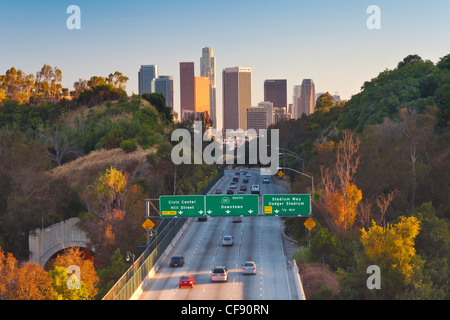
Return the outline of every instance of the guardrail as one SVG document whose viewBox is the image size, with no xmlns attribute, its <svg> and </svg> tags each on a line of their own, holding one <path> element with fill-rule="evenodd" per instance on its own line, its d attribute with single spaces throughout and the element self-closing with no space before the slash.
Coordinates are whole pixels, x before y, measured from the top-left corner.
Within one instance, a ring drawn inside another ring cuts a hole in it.
<svg viewBox="0 0 450 320">
<path fill-rule="evenodd" d="M 156 262 L 164 252 L 187 220 L 187 218 L 174 218 L 170 219 L 166 219 L 157 227 L 157 235 L 158 239 L 151 242 L 150 244 L 134 263 L 115 284 L 101 300 L 129 300 L 136 290 L 137 290 L 148 274 L 154 267 Z M 224 171 L 223 169 L 218 172 L 216 177 L 202 190 L 201 194 L 206 194 L 224 175 Z"/>
</svg>

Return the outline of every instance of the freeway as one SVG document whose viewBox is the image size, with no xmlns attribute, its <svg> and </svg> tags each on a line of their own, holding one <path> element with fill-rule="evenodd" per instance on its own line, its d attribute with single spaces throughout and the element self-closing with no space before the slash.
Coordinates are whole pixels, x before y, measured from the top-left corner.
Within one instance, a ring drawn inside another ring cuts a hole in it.
<svg viewBox="0 0 450 320">
<path fill-rule="evenodd" d="M 164 265 L 151 281 L 150 285 L 145 288 L 140 298 L 146 300 L 251 300 L 284 300 L 297 299 L 294 284 L 287 269 L 287 259 L 283 245 L 280 218 L 271 216 L 251 217 L 242 217 L 242 223 L 234 223 L 232 217 L 210 217 L 204 222 L 194 220 L 189 228 L 172 251 Z M 251 176 L 247 185 L 249 191 L 252 184 L 259 184 L 261 188 L 261 195 L 265 193 L 284 193 L 283 187 L 272 183 L 264 185 L 258 171 L 250 170 Z M 228 268 L 228 282 L 211 282 L 211 268 L 223 265 Z M 224 194 L 229 186 L 236 170 L 226 170 L 225 175 L 218 183 L 216 187 L 221 189 Z M 195 286 L 191 288 L 177 288 L 180 275 L 192 275 L 195 279 Z M 257 275 L 242 275 L 242 264 L 249 260 L 255 261 L 257 268 Z M 169 267 L 170 256 L 181 255 L 186 259 L 183 267 Z M 222 246 L 221 240 L 224 235 L 231 235 L 234 239 L 233 246 Z M 241 173 L 239 180 L 237 191 L 242 183 L 243 178 Z M 215 191 L 214 187 L 211 192 Z"/>
</svg>

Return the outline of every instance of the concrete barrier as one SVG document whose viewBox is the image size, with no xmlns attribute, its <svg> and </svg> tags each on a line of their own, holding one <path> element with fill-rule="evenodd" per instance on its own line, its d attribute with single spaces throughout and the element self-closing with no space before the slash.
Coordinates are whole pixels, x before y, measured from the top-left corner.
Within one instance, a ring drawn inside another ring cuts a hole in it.
<svg viewBox="0 0 450 320">
<path fill-rule="evenodd" d="M 291 263 L 292 265 L 292 271 L 294 276 L 296 288 L 299 299 L 300 300 L 306 300 L 306 298 L 301 280 L 298 267 L 296 262 L 293 258 Z"/>
</svg>

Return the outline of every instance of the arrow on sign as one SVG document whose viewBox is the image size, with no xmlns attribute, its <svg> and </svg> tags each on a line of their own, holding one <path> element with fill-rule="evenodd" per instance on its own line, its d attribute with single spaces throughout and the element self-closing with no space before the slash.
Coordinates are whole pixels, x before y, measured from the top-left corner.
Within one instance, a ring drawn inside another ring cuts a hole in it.
<svg viewBox="0 0 450 320">
<path fill-rule="evenodd" d="M 276 213 L 278 213 L 280 211 L 277 209 L 273 211 Z"/>
<path fill-rule="evenodd" d="M 228 214 L 232 211 L 229 210 L 224 211 Z"/>
<path fill-rule="evenodd" d="M 249 210 L 247 211 L 251 214 L 253 211 L 254 210 Z"/>
<path fill-rule="evenodd" d="M 210 214 L 213 212 L 210 210 L 208 210 L 207 213 Z"/>
<path fill-rule="evenodd" d="M 183 214 L 183 211 L 181 211 L 177 212 L 181 215 Z"/>
<path fill-rule="evenodd" d="M 203 211 L 201 209 L 199 212 L 198 210 L 199 214 L 203 214 Z"/>
</svg>

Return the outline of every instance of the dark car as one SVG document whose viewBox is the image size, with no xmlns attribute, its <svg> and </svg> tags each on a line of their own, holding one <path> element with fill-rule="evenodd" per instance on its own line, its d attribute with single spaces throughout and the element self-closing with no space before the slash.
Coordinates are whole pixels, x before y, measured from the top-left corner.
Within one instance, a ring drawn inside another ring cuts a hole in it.
<svg viewBox="0 0 450 320">
<path fill-rule="evenodd" d="M 178 287 L 180 288 L 184 286 L 188 286 L 192 288 L 194 287 L 195 281 L 194 277 L 190 275 L 184 275 L 179 278 L 179 283 Z"/>
<path fill-rule="evenodd" d="M 234 190 L 230 189 L 227 189 L 227 194 L 234 194 Z"/>
<path fill-rule="evenodd" d="M 247 186 L 245 185 L 241 185 L 239 190 L 242 191 L 247 191 Z"/>
<path fill-rule="evenodd" d="M 182 256 L 173 256 L 170 261 L 170 266 L 173 267 L 180 267 L 184 265 L 184 257 Z"/>
<path fill-rule="evenodd" d="M 248 183 L 249 182 L 248 178 L 244 178 L 242 182 L 244 183 Z"/>
<path fill-rule="evenodd" d="M 215 194 L 222 194 L 222 192 L 220 188 L 218 188 L 215 190 Z"/>
<path fill-rule="evenodd" d="M 236 170 L 235 175 L 240 175 L 240 173 L 241 172 L 237 171 Z"/>
</svg>

